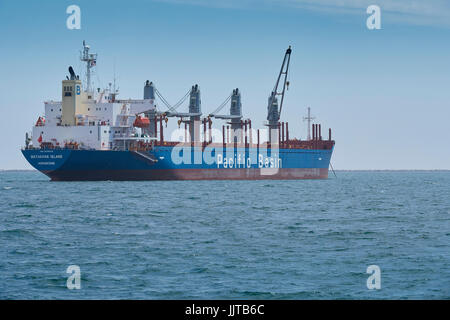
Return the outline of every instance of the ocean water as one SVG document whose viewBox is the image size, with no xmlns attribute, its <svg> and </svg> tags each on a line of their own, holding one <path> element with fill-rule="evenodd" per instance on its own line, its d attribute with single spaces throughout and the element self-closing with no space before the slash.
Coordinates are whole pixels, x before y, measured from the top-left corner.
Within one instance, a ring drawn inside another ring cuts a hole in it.
<svg viewBox="0 0 450 320">
<path fill-rule="evenodd" d="M 450 299 L 450 171 L 354 172 L 339 172 L 327 180 L 309 181 L 201 181 L 149 182 L 51 182 L 41 173 L 30 171 L 18 172 L 0 171 L 0 299 Z M 78 265 L 81 271 L 81 289 L 69 290 L 66 285 L 68 265 Z M 366 286 L 368 265 L 376 265 L 380 268 L 381 290 L 369 290 Z"/>
</svg>

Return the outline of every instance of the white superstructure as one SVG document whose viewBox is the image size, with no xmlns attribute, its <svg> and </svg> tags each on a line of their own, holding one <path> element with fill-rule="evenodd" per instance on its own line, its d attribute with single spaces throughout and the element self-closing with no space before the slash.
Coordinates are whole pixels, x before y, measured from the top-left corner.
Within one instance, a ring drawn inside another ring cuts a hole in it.
<svg viewBox="0 0 450 320">
<path fill-rule="evenodd" d="M 153 95 L 149 98 L 138 100 L 117 100 L 118 91 L 112 88 L 92 90 L 90 80 L 91 69 L 96 65 L 97 55 L 88 53 L 89 47 L 83 42 L 84 49 L 80 59 L 87 63 L 87 84 L 85 89 L 82 88 L 82 82 L 70 66 L 69 69 L 70 76 L 62 81 L 62 101 L 45 101 L 45 115 L 39 118 L 32 130 L 31 142 L 36 148 L 42 144 L 52 147 L 72 147 L 80 149 L 96 149 L 100 150 L 119 149 L 137 142 L 149 142 L 154 139 L 154 134 L 145 128 L 141 128 L 134 122 L 138 116 L 147 120 L 144 116 L 155 112 L 156 108 Z M 148 91 L 148 81 L 146 87 Z"/>
</svg>

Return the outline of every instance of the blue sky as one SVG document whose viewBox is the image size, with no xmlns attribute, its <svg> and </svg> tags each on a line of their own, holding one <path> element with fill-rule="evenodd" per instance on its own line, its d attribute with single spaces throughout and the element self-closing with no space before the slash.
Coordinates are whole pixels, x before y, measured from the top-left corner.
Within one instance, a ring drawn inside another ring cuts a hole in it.
<svg viewBox="0 0 450 320">
<path fill-rule="evenodd" d="M 254 126 L 261 127 L 266 115 L 267 97 L 274 84 L 285 49 L 290 45 L 293 49 L 289 79 L 291 84 L 285 100 L 282 117 L 290 123 L 290 136 L 305 138 L 306 126 L 302 119 L 309 105 L 323 128 L 332 127 L 336 146 L 332 161 L 334 169 L 450 169 L 450 89 L 450 4 L 446 1 L 283 0 L 273 1 L 236 0 L 224 1 L 190 0 L 132 1 L 37 1 L 33 3 L 0 0 L 0 66 L 1 108 L 3 119 L 0 127 L 2 155 L 0 159 L 0 169 L 19 169 L 30 168 L 20 152 L 26 134 L 44 109 L 43 100 L 60 100 L 60 81 L 66 77 L 68 65 L 73 65 L 78 74 L 82 66 L 78 59 L 82 41 L 86 40 L 98 55 L 96 85 L 104 87 L 112 80 L 114 61 L 122 98 L 141 98 L 144 81 L 148 79 L 154 81 L 167 100 L 174 104 L 195 82 L 201 86 L 204 112 L 212 111 L 237 87 L 241 89 L 244 115 L 253 119 Z M 366 25 L 366 7 L 377 3 L 381 8 L 381 30 L 367 30 Z M 67 30 L 66 25 L 66 9 L 71 3 L 81 7 L 81 30 Z"/>
</svg>

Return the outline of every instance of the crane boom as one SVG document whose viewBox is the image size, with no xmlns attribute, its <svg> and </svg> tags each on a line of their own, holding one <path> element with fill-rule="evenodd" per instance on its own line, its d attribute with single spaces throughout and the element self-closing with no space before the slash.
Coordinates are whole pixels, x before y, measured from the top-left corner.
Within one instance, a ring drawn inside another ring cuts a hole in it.
<svg viewBox="0 0 450 320">
<path fill-rule="evenodd" d="M 290 57 L 292 50 L 290 45 L 286 51 L 276 83 L 269 99 L 269 104 L 268 106 L 269 110 L 268 119 L 272 126 L 279 121 L 281 113 L 284 100 L 285 91 L 289 84 L 287 80 L 288 73 L 290 60 Z M 279 110 L 278 109 L 277 96 L 281 94 L 281 99 L 280 103 Z M 280 81 L 283 75 L 283 82 L 281 91 L 279 91 Z"/>
<path fill-rule="evenodd" d="M 281 113 L 284 99 L 285 89 L 289 86 L 289 82 L 287 80 L 289 66 L 290 60 L 290 56 L 292 51 L 290 45 L 289 47 L 286 51 L 285 55 L 281 69 L 279 77 L 277 81 L 277 85 L 278 87 L 278 83 L 282 73 L 283 74 L 284 74 L 283 88 L 281 93 L 281 97 L 280 106 L 279 116 L 281 116 Z M 286 60 L 287 58 L 286 68 L 285 72 L 283 72 L 283 68 L 285 64 Z"/>
</svg>

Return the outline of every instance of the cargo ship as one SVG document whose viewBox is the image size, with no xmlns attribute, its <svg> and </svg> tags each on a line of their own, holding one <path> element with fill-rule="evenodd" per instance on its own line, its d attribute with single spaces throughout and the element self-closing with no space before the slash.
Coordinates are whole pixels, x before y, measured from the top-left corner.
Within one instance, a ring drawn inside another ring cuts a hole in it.
<svg viewBox="0 0 450 320">
<path fill-rule="evenodd" d="M 310 123 L 312 119 L 308 111 L 308 138 L 304 140 L 289 137 L 289 123 L 280 120 L 285 94 L 289 87 L 288 75 L 290 59 L 292 51 L 291 46 L 286 50 L 275 85 L 268 98 L 267 118 L 262 129 L 252 129 L 252 121 L 242 116 L 241 90 L 233 89 L 225 101 L 213 112 L 203 116 L 201 109 L 200 87 L 194 84 L 177 104 L 170 105 L 152 81 L 145 81 L 143 99 L 118 99 L 119 90 L 110 83 L 108 89 L 93 88 L 91 76 L 97 63 L 97 54 L 90 53 L 90 48 L 83 40 L 83 49 L 80 53 L 80 58 L 86 65 L 84 84 L 71 66 L 61 86 L 62 101 L 45 101 L 45 115 L 39 116 L 31 132 L 25 134 L 25 146 L 21 149 L 24 156 L 31 165 L 54 181 L 116 180 L 235 180 L 280 179 L 328 179 L 330 161 L 335 144 L 329 128 L 327 139 L 322 139 L 321 124 Z M 170 135 L 178 138 L 173 141 L 166 140 L 163 135 L 169 119 L 177 120 L 178 128 Z M 188 103 L 187 113 L 177 111 L 187 99 Z M 218 130 L 212 126 L 213 120 L 221 125 Z M 229 104 L 229 113 L 220 112 Z"/>
</svg>

